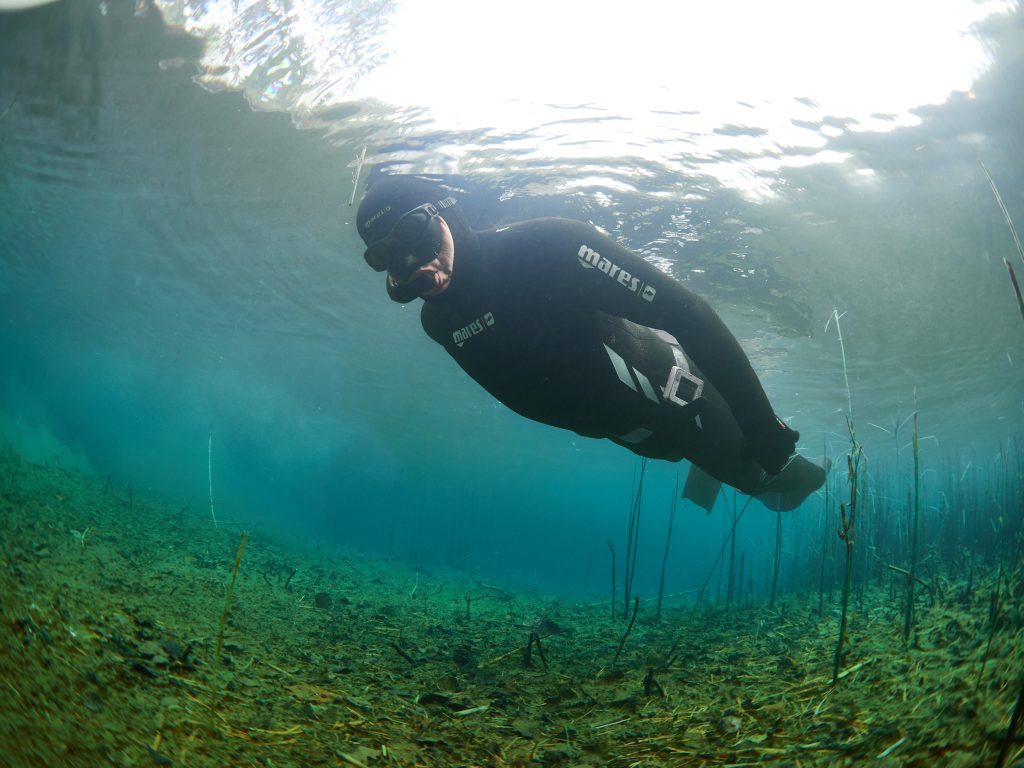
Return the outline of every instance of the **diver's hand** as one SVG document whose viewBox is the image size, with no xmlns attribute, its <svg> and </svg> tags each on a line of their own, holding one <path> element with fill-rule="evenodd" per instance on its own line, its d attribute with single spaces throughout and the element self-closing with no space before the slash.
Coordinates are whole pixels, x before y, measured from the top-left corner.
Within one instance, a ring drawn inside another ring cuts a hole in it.
<svg viewBox="0 0 1024 768">
<path fill-rule="evenodd" d="M 744 435 L 741 442 L 741 454 L 745 460 L 757 462 L 769 475 L 776 475 L 783 469 L 794 452 L 796 444 L 800 436 L 798 432 L 789 428 L 780 420 L 776 418 L 775 425 L 756 433 Z"/>
</svg>

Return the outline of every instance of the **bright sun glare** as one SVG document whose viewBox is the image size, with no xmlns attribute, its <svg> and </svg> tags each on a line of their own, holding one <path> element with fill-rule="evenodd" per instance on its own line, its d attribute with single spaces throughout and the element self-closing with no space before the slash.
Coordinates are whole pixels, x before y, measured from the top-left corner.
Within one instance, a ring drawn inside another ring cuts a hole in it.
<svg viewBox="0 0 1024 768">
<path fill-rule="evenodd" d="M 357 84 L 358 95 L 396 104 L 428 108 L 432 126 L 442 130 L 492 129 L 501 135 L 532 130 L 537 156 L 569 156 L 597 145 L 605 156 L 632 156 L 658 160 L 685 155 L 712 158 L 702 167 L 726 183 L 754 195 L 768 193 L 761 174 L 786 163 L 841 162 L 845 157 L 832 151 L 784 159 L 786 148 L 821 149 L 836 127 L 806 128 L 827 116 L 842 118 L 851 130 L 883 131 L 918 123 L 912 108 L 944 102 L 952 92 L 968 90 L 990 61 L 972 26 L 990 14 L 1012 10 L 1011 1 L 866 0 L 856 3 L 787 0 L 775 3 L 747 0 L 668 3 L 650 0 L 619 4 L 572 1 L 524 0 L 512 6 L 514 13 L 495 14 L 494 5 L 466 0 L 449 0 L 443 3 L 401 2 L 384 41 L 388 61 Z M 754 158 L 743 167 L 713 158 L 722 149 L 742 149 Z M 755 129 L 749 134 L 717 132 L 724 126 Z"/>
<path fill-rule="evenodd" d="M 952 92 L 967 91 L 990 62 L 973 25 L 991 14 L 1011 12 L 1014 0 L 865 0 L 841 3 L 816 0 L 691 0 L 675 3 L 653 0 L 616 4 L 579 0 L 524 0 L 503 6 L 472 0 L 399 1 L 367 44 L 374 52 L 374 67 L 367 72 L 354 72 L 352 62 L 336 52 L 353 49 L 352 31 L 361 23 L 349 3 L 295 0 L 284 14 L 258 1 L 240 5 L 214 0 L 185 9 L 170 0 L 155 0 L 171 21 L 207 39 L 207 86 L 244 88 L 255 105 L 287 110 L 301 119 L 340 104 L 369 99 L 386 107 L 378 114 L 406 137 L 420 131 L 490 132 L 509 142 L 518 135 L 533 159 L 634 157 L 670 165 L 690 157 L 731 185 L 750 189 L 752 177 L 787 162 L 838 162 L 843 155 L 816 151 L 841 130 L 885 130 L 918 123 L 914 107 L 943 103 Z M 249 40 L 254 18 L 262 29 L 276 26 L 278 46 L 267 46 L 265 33 Z M 752 159 L 743 171 L 724 158 L 737 151 Z M 469 144 L 458 149 L 462 156 L 474 150 Z M 302 51 L 302 61 L 293 60 L 291 51 Z M 366 19 L 374 30 L 381 19 Z"/>
<path fill-rule="evenodd" d="M 1002 1 L 866 0 L 856 3 L 831 3 L 818 0 L 785 0 L 776 3 L 748 0 L 666 3 L 661 0 L 642 0 L 624 5 L 567 0 L 522 0 L 511 6 L 515 13 L 496 13 L 494 5 L 466 0 L 436 3 L 404 2 L 399 5 L 383 47 L 390 52 L 388 62 L 360 82 L 359 94 L 398 104 L 429 106 L 440 121 L 491 126 L 496 107 L 503 118 L 515 113 L 501 104 L 595 104 L 619 114 L 666 110 L 701 110 L 731 102 L 782 103 L 801 96 L 815 100 L 827 114 L 867 119 L 873 113 L 900 114 L 917 105 L 943 102 L 952 91 L 967 90 L 988 63 L 978 38 L 970 34 L 971 25 L 993 12 L 1008 11 L 1013 3 Z"/>
</svg>

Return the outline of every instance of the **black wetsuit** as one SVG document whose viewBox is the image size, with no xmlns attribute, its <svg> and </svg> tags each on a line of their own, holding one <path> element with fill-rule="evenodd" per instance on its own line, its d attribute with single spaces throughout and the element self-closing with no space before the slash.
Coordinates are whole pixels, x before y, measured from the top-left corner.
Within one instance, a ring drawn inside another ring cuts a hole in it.
<svg viewBox="0 0 1024 768">
<path fill-rule="evenodd" d="M 611 439 L 640 455 L 674 461 L 686 457 L 715 477 L 749 493 L 760 493 L 765 476 L 758 465 L 740 458 L 741 436 L 774 428 L 778 421 L 743 350 L 712 308 L 695 293 L 586 223 L 554 218 L 527 221 L 477 233 L 478 243 L 469 254 L 456 249 L 452 280 L 447 290 L 424 303 L 421 316 L 424 329 L 472 377 L 506 406 L 526 417 L 590 437 Z"/>
</svg>

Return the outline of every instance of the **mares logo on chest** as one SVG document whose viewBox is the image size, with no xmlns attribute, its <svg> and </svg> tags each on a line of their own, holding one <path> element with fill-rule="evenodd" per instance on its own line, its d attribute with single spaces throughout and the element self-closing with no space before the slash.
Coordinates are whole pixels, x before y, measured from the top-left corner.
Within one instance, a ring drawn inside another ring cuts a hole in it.
<svg viewBox="0 0 1024 768">
<path fill-rule="evenodd" d="M 452 334 L 452 338 L 455 345 L 461 348 L 465 341 L 481 333 L 495 324 L 494 318 L 492 312 L 488 312 L 470 323 L 456 330 Z"/>
<path fill-rule="evenodd" d="M 639 279 L 602 256 L 597 252 L 590 248 L 586 244 L 582 244 L 577 254 L 579 262 L 586 269 L 597 269 L 646 301 L 652 302 L 657 290 L 652 286 L 646 284 Z"/>
</svg>

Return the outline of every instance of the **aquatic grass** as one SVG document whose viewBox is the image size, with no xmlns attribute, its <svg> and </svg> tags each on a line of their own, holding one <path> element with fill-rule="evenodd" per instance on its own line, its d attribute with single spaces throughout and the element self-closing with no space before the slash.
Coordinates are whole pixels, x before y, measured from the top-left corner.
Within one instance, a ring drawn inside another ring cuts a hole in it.
<svg viewBox="0 0 1024 768">
<path fill-rule="evenodd" d="M 998 206 L 1011 233 L 1015 245 L 1023 265 L 1024 263 L 1024 248 L 1011 217 L 995 182 L 984 163 L 979 161 L 982 169 L 987 179 Z M 1012 265 L 1004 256 L 1003 261 L 1006 266 L 1022 319 L 1024 319 L 1024 298 Z"/>
<path fill-rule="evenodd" d="M 853 428 L 851 423 L 850 427 L 851 439 L 851 452 L 847 455 L 848 475 L 850 486 L 850 503 L 848 515 L 845 502 L 840 502 L 841 524 L 838 534 L 845 546 L 844 576 L 841 603 L 841 613 L 838 639 L 833 664 L 833 674 L 832 685 L 836 684 L 840 678 L 839 669 L 846 637 L 848 618 L 848 608 L 851 585 L 857 510 L 857 485 L 862 455 L 861 449 L 853 437 Z"/>
<path fill-rule="evenodd" d="M 975 693 L 979 690 L 983 679 L 986 666 L 989 659 L 992 645 L 1000 616 L 1001 604 L 1000 604 L 1003 576 L 1002 565 L 1000 564 L 997 574 L 996 585 L 990 597 L 988 619 L 989 630 L 985 649 L 982 656 L 981 663 L 975 683 Z"/>
<path fill-rule="evenodd" d="M 22 461 L 21 457 L 15 450 L 12 442 L 6 440 L 6 466 L 8 471 L 5 474 L 8 490 L 9 492 L 13 492 L 19 483 L 18 478 L 22 468 Z"/>
<path fill-rule="evenodd" d="M 769 605 L 770 609 L 774 608 L 776 599 L 782 549 L 782 515 L 781 511 L 776 511 L 776 535 L 773 553 L 773 562 L 771 586 Z"/>
<path fill-rule="evenodd" d="M 352 191 L 348 203 L 351 208 L 354 204 L 355 197 L 357 193 L 359 180 L 366 158 L 367 146 L 363 145 L 358 156 L 348 165 L 355 168 L 352 173 Z"/>
<path fill-rule="evenodd" d="M 692 620 L 698 609 L 716 568 L 721 560 L 726 547 L 734 538 L 735 530 L 754 497 L 749 495 L 744 505 L 740 510 L 738 514 L 733 513 L 731 526 L 724 539 L 717 555 L 707 573 L 699 590 L 695 601 L 690 613 L 690 619 Z M 735 510 L 735 493 L 733 499 L 733 510 Z M 721 575 L 721 568 L 719 571 Z"/>
<path fill-rule="evenodd" d="M 839 632 L 833 663 L 832 686 L 836 685 L 840 677 L 839 667 L 841 663 L 847 628 L 849 599 L 851 584 L 856 524 L 858 508 L 857 503 L 857 485 L 861 468 L 862 450 L 856 438 L 852 408 L 852 393 L 849 382 L 848 370 L 840 322 L 841 316 L 835 307 L 825 327 L 826 333 L 830 323 L 834 321 L 840 347 L 848 404 L 848 411 L 846 419 L 850 440 L 850 451 L 847 456 L 848 479 L 850 486 L 849 513 L 844 502 L 840 502 L 841 526 L 837 532 L 845 547 L 844 574 Z"/>
<path fill-rule="evenodd" d="M 1024 319 L 1024 296 L 1022 296 L 1021 290 L 1012 266 L 1007 259 L 1004 258 L 1003 260 L 1008 272 L 1012 287 L 1015 293 L 1022 319 Z"/>
<path fill-rule="evenodd" d="M 1024 502 L 1024 498 L 1020 498 L 1020 493 L 1018 490 L 1018 502 L 1017 507 L 1020 511 L 1016 534 L 1015 535 L 1014 558 L 1016 562 L 1020 562 L 1024 561 Z M 1017 457 L 1017 471 L 1016 476 L 1019 483 L 1024 476 L 1024 455 L 1021 450 L 1018 441 L 1014 440 Z M 1008 496 L 1013 497 L 1013 490 L 1008 480 L 1006 492 Z"/>
<path fill-rule="evenodd" d="M 1024 680 L 1022 680 L 1019 694 L 1005 735 L 1002 740 L 999 753 L 995 764 L 995 768 L 1003 768 L 1010 751 L 1011 746 L 1015 743 L 1017 732 L 1024 717 Z"/>
<path fill-rule="evenodd" d="M 546 658 L 541 642 L 541 637 L 537 631 L 532 630 L 529 635 L 528 642 L 525 648 L 523 656 L 523 668 L 532 668 L 532 649 L 536 647 L 542 666 L 545 671 L 548 669 Z"/>
<path fill-rule="evenodd" d="M 214 504 L 212 485 L 212 430 L 209 435 L 208 446 L 208 476 L 209 498 L 211 517 L 215 527 L 218 527 L 218 522 L 216 518 Z"/>
<path fill-rule="evenodd" d="M 828 535 L 828 525 L 822 525 L 822 535 L 821 558 L 819 570 L 819 587 L 818 614 L 819 618 L 824 617 L 824 604 L 825 568 L 829 540 Z M 830 509 L 830 477 L 826 475 L 824 486 L 824 509 L 826 518 Z M 823 454 L 827 466 L 829 459 L 828 454 L 827 435 L 823 437 Z M 831 598 L 831 585 L 830 587 L 830 600 Z"/>
<path fill-rule="evenodd" d="M 640 515 L 645 476 L 648 462 L 648 458 L 642 458 L 640 464 L 639 479 L 632 497 L 630 513 L 628 523 L 624 571 L 624 617 L 628 614 L 636 567 L 638 550 Z"/>
<path fill-rule="evenodd" d="M 614 548 L 611 540 L 607 540 L 606 542 L 610 551 L 611 561 L 610 565 L 611 583 L 611 620 L 614 621 L 616 609 L 616 560 Z"/>
<path fill-rule="evenodd" d="M 949 457 L 950 506 L 957 521 L 964 501 L 972 552 L 992 565 L 969 610 L 949 604 L 926 623 L 922 600 L 915 630 L 920 640 L 907 657 L 902 640 L 902 602 L 895 622 L 881 571 L 891 552 L 906 556 L 907 516 L 874 514 L 892 500 L 904 504 L 907 472 L 888 474 L 866 450 L 858 492 L 857 549 L 851 600 L 863 586 L 863 610 L 849 620 L 858 658 L 846 658 L 835 689 L 823 664 L 811 603 L 791 596 L 817 579 L 818 558 L 801 557 L 779 575 L 785 618 L 767 608 L 770 564 L 753 568 L 761 600 L 739 619 L 720 610 L 697 621 L 633 625 L 633 650 L 608 667 L 627 624 L 609 627 L 606 601 L 592 604 L 532 591 L 517 595 L 516 616 L 499 606 L 474 608 L 473 622 L 452 621 L 462 593 L 479 587 L 473 575 L 416 571 L 417 564 L 363 557 L 331 577 L 362 603 L 339 612 L 307 611 L 282 591 L 243 590 L 245 606 L 260 621 L 245 627 L 246 653 L 233 670 L 231 636 L 224 636 L 221 674 L 209 656 L 214 638 L 207 630 L 205 664 L 173 663 L 165 669 L 138 655 L 143 633 L 127 633 L 121 616 L 138 617 L 147 640 L 192 642 L 194 604 L 221 605 L 229 582 L 197 578 L 190 561 L 230 577 L 232 561 L 208 559 L 208 518 L 185 515 L 180 539 L 187 561 L 169 573 L 153 561 L 151 587 L 141 591 L 111 580 L 128 574 L 114 562 L 99 561 L 127 540 L 149 553 L 166 546 L 166 521 L 179 507 L 141 501 L 133 518 L 112 502 L 98 521 L 108 535 L 88 540 L 98 551 L 67 545 L 66 525 L 84 519 L 102 481 L 70 486 L 64 472 L 26 464 L 26 502 L 6 512 L 5 554 L 11 564 L 37 559 L 47 567 L 0 568 L 7 627 L 0 649 L 0 686 L 15 704 L 5 713 L 6 723 L 22 724 L 43 765 L 59 765 L 71 742 L 87 764 L 103 764 L 114 747 L 133 765 L 312 765 L 344 750 L 365 764 L 566 764 L 562 723 L 568 723 L 571 746 L 603 764 L 627 758 L 637 765 L 727 764 L 994 765 L 1001 743 L 1008 744 L 1004 768 L 1016 764 L 1024 722 L 1009 736 L 1020 688 L 1021 572 L 1012 557 L 1019 502 L 1017 479 L 1021 467 L 1012 445 L 997 463 L 972 455 L 981 485 L 954 490 L 966 462 Z M 266 551 L 245 550 L 247 568 L 273 557 L 304 574 L 329 574 L 349 550 L 276 540 L 269 531 Z M 973 692 L 988 624 L 979 629 L 999 559 L 1004 563 L 1001 607 L 981 690 Z M 922 559 L 917 570 L 940 588 L 966 580 L 967 573 L 948 549 L 942 558 Z M 832 489 L 835 516 L 799 516 L 785 522 L 784 534 L 804 523 L 835 531 L 842 492 Z M 922 473 L 921 555 L 935 542 L 926 502 L 929 473 Z M 569 631 L 558 635 L 524 623 L 523 616 L 553 612 Z M 60 557 L 41 558 L 15 544 L 33 537 Z M 132 648 L 132 653 L 98 652 L 92 633 Z M 531 669 L 523 670 L 523 634 L 537 632 Z M 80 728 L 83 701 L 96 728 Z M 771 553 L 770 518 L 765 521 L 765 558 Z M 998 506 L 1011 522 L 1004 530 L 997 525 Z M 887 500 L 884 480 L 901 489 Z M 415 578 L 415 604 L 403 605 Z M 152 679 L 135 660 L 161 674 Z M 344 626 L 346 616 L 366 622 Z M 69 497 L 54 504 L 54 491 Z M 91 672 L 101 683 L 82 681 Z M 80 631 L 85 616 L 90 637 Z M 397 674 L 402 685 L 386 685 Z"/>
<path fill-rule="evenodd" d="M 917 562 L 918 556 L 918 543 L 920 508 L 920 476 L 918 419 L 916 389 L 914 395 L 915 407 L 913 415 L 913 437 L 914 483 L 913 516 L 912 522 L 910 560 L 907 582 L 907 603 L 905 612 L 904 631 L 904 643 L 908 642 L 914 621 L 914 606 Z"/>
<path fill-rule="evenodd" d="M 730 512 L 733 518 L 733 523 L 729 533 L 730 554 L 726 598 L 726 612 L 731 608 L 735 585 L 736 537 L 734 534 L 737 523 L 735 508 L 735 503 Z M 742 580 L 742 573 L 739 579 Z"/>
<path fill-rule="evenodd" d="M 226 592 L 223 608 L 219 620 L 215 648 L 215 663 L 219 669 L 222 665 L 221 654 L 225 629 L 229 613 L 233 593 L 241 561 L 250 535 L 244 529 L 240 536 L 240 541 L 231 575 Z"/>
<path fill-rule="evenodd" d="M 660 621 L 661 617 L 665 578 L 675 515 L 679 496 L 679 476 L 677 471 L 670 507 L 665 546 L 659 582 L 657 605 L 656 613 L 655 617 L 656 621 Z"/>
<path fill-rule="evenodd" d="M 626 641 L 634 625 L 637 615 L 640 598 L 635 596 L 632 614 L 630 620 L 618 646 L 612 662 L 612 667 L 614 667 L 620 656 Z"/>
</svg>

